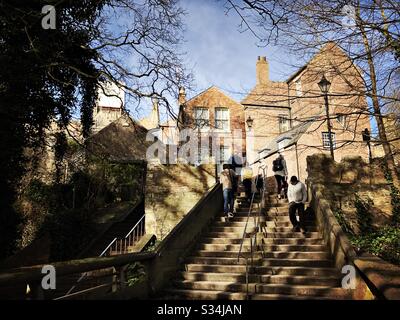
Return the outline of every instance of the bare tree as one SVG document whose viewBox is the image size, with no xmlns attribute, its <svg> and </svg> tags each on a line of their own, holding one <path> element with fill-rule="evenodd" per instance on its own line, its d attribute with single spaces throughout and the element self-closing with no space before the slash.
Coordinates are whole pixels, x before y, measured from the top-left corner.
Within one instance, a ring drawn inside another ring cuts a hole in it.
<svg viewBox="0 0 400 320">
<path fill-rule="evenodd" d="M 348 55 L 363 81 L 361 85 L 350 80 L 342 65 L 340 72 L 347 83 L 352 89 L 346 96 L 367 96 L 369 107 L 366 111 L 374 117 L 377 125 L 379 140 L 384 150 L 387 167 L 396 186 L 400 185 L 391 148 L 384 123 L 384 111 L 387 104 L 399 101 L 399 97 L 390 94 L 389 89 L 395 75 L 399 71 L 398 46 L 400 35 L 400 5 L 397 1 L 385 0 L 357 1 L 299 0 L 290 1 L 282 0 L 271 1 L 229 0 L 225 2 L 228 10 L 233 10 L 238 13 L 242 21 L 241 28 L 248 29 L 260 39 L 260 44 L 265 45 L 273 43 L 281 46 L 293 54 L 301 56 L 311 56 L 324 45 L 332 41 Z M 353 69 L 349 64 L 348 70 Z M 360 113 L 365 111 L 358 109 Z"/>
<path fill-rule="evenodd" d="M 184 26 L 181 19 L 185 12 L 179 7 L 179 0 L 148 0 L 144 1 L 136 0 L 116 0 L 109 3 L 98 23 L 101 31 L 93 42 L 93 46 L 87 50 L 96 50 L 99 54 L 97 62 L 100 66 L 103 77 L 107 80 L 117 82 L 128 93 L 128 104 L 139 106 L 143 98 L 158 98 L 161 106 L 176 119 L 176 114 L 172 106 L 177 98 L 180 86 L 190 87 L 192 75 L 185 69 L 182 59 L 184 54 L 179 47 L 182 43 Z"/>
</svg>

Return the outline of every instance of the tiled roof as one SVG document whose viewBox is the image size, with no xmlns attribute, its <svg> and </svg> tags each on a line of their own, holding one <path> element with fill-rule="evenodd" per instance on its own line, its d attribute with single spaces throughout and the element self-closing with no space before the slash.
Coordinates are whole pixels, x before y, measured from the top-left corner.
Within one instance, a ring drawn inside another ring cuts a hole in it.
<svg viewBox="0 0 400 320">
<path fill-rule="evenodd" d="M 135 121 L 127 114 L 123 114 L 122 116 L 89 138 L 87 142 L 88 144 L 88 150 L 94 155 L 114 161 L 125 161 L 146 160 L 146 153 L 147 149 L 153 142 L 145 140 L 148 130 L 146 129 Z"/>
</svg>

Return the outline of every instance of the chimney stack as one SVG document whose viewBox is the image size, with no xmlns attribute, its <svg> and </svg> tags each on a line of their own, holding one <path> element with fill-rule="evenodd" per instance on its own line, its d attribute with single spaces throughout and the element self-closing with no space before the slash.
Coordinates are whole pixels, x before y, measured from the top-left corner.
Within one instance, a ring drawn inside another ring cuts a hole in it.
<svg viewBox="0 0 400 320">
<path fill-rule="evenodd" d="M 160 125 L 159 105 L 159 100 L 157 97 L 153 97 L 152 100 L 153 107 L 151 117 L 151 119 L 153 123 L 154 128 L 158 128 Z"/>
<path fill-rule="evenodd" d="M 258 60 L 256 66 L 256 71 L 257 85 L 266 85 L 270 82 L 269 75 L 269 64 L 267 61 L 265 56 L 258 56 Z"/>
<path fill-rule="evenodd" d="M 180 87 L 179 90 L 179 94 L 178 101 L 179 105 L 184 105 L 186 102 L 186 94 L 185 89 L 184 87 Z"/>
</svg>

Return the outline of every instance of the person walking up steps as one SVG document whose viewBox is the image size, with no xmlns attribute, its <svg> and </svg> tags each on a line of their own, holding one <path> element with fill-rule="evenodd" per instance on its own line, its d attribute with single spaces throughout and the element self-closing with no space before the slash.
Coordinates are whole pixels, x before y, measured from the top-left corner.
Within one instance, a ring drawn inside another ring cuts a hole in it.
<svg viewBox="0 0 400 320">
<path fill-rule="evenodd" d="M 300 182 L 296 176 L 292 176 L 288 188 L 289 213 L 290 220 L 293 226 L 293 231 L 296 232 L 300 231 L 301 228 L 305 234 L 307 231 L 305 224 L 304 206 L 307 199 L 307 193 L 305 185 L 301 182 Z M 298 211 L 300 221 L 297 221 L 296 215 L 296 211 Z"/>
<path fill-rule="evenodd" d="M 223 167 L 223 171 L 221 172 L 220 179 L 222 185 L 224 202 L 224 213 L 228 218 L 232 218 L 233 216 L 234 204 L 234 190 L 233 190 L 235 182 L 236 176 L 235 172 L 231 169 L 230 168 L 229 164 L 224 164 Z"/>
<path fill-rule="evenodd" d="M 284 186 L 284 181 L 287 180 L 288 173 L 286 165 L 286 162 L 282 154 L 279 153 L 279 155 L 273 162 L 273 168 L 272 168 L 274 172 L 275 178 L 277 182 L 278 190 L 277 188 L 278 199 L 282 199 L 281 198 L 282 187 Z"/>
<path fill-rule="evenodd" d="M 242 179 L 242 183 L 245 189 L 246 200 L 250 205 L 252 193 L 252 184 L 253 172 L 251 168 L 252 167 L 247 166 L 242 169 L 241 174 Z"/>
</svg>

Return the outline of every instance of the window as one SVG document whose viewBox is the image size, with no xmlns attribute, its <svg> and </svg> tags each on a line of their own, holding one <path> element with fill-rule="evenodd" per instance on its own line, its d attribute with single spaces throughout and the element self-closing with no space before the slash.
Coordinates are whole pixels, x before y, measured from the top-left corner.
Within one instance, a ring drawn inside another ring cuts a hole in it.
<svg viewBox="0 0 400 320">
<path fill-rule="evenodd" d="M 205 108 L 197 107 L 195 108 L 194 109 L 194 124 L 196 128 L 201 128 L 199 129 L 205 128 L 209 128 L 209 112 L 208 108 Z"/>
<path fill-rule="evenodd" d="M 290 119 L 285 115 L 279 115 L 279 132 L 282 133 L 287 131 L 290 130 Z"/>
<path fill-rule="evenodd" d="M 342 114 L 337 114 L 337 121 L 343 126 L 347 125 L 346 124 L 347 116 Z"/>
<path fill-rule="evenodd" d="M 222 163 L 226 163 L 228 162 L 230 157 L 229 152 L 229 147 L 225 146 L 220 146 L 219 158 L 219 162 Z"/>
<path fill-rule="evenodd" d="M 302 96 L 302 87 L 301 80 L 299 79 L 295 81 L 296 89 L 296 96 L 298 97 Z"/>
<path fill-rule="evenodd" d="M 323 147 L 325 149 L 330 149 L 329 134 L 328 132 L 324 132 L 322 133 Z M 332 132 L 332 140 L 333 148 L 336 148 L 336 142 L 335 133 Z"/>
<path fill-rule="evenodd" d="M 199 146 L 197 152 L 197 157 L 196 162 L 199 164 L 203 163 L 204 160 L 208 158 L 207 157 L 209 151 L 208 149 L 202 148 Z"/>
<path fill-rule="evenodd" d="M 215 111 L 215 128 L 220 130 L 229 131 L 229 109 L 225 108 L 216 108 Z"/>
</svg>

